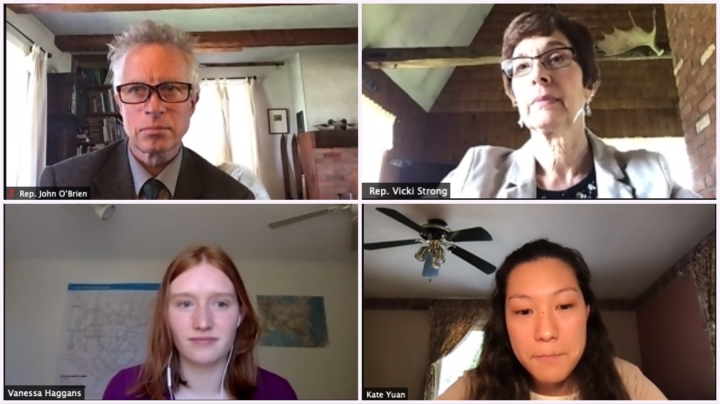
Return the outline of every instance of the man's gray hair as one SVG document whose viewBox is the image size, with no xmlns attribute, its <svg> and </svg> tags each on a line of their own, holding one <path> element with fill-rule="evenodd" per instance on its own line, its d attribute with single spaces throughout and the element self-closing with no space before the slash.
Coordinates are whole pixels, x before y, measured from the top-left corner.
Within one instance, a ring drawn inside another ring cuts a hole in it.
<svg viewBox="0 0 720 404">
<path fill-rule="evenodd" d="M 194 91 L 199 89 L 199 64 L 193 49 L 198 40 L 186 32 L 170 25 L 149 20 L 138 23 L 127 27 L 123 33 L 116 35 L 114 41 L 108 45 L 110 50 L 108 55 L 113 81 L 113 88 L 121 84 L 122 74 L 127 54 L 135 45 L 150 44 L 156 44 L 176 47 L 185 55 L 189 63 L 191 77 L 187 77 L 193 85 Z"/>
</svg>

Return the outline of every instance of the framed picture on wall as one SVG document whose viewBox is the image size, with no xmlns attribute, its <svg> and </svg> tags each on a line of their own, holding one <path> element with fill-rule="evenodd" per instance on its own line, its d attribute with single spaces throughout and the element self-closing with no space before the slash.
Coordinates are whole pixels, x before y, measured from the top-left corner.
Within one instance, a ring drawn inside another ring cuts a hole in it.
<svg viewBox="0 0 720 404">
<path fill-rule="evenodd" d="M 289 112 L 288 109 L 268 109 L 268 126 L 269 134 L 273 135 L 278 134 L 289 134 L 289 125 L 288 116 Z"/>
</svg>

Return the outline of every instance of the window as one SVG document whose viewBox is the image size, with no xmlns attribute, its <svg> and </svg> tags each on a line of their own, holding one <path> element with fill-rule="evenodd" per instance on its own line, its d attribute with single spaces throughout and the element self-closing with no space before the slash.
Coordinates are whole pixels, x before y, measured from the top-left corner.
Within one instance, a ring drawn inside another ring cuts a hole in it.
<svg viewBox="0 0 720 404">
<path fill-rule="evenodd" d="M 191 119 L 188 131 L 183 138 L 183 144 L 201 156 L 210 163 L 215 166 L 219 165 L 222 161 L 224 153 L 225 141 L 224 135 L 225 129 L 221 103 L 221 98 L 216 81 L 203 81 L 200 85 L 200 97 L 193 115 Z"/>
<path fill-rule="evenodd" d="M 6 162 L 6 178 L 8 186 L 28 185 L 23 179 L 29 176 L 31 167 L 21 167 L 21 157 L 23 150 L 27 148 L 25 144 L 29 138 L 29 127 L 22 117 L 26 115 L 29 73 L 26 67 L 26 51 L 24 46 L 6 31 L 6 61 L 5 65 L 6 73 L 6 100 L 5 104 L 6 110 L 6 150 L 5 154 Z"/>
<path fill-rule="evenodd" d="M 440 395 L 468 370 L 475 368 L 479 361 L 484 335 L 481 328 L 475 327 L 458 345 L 450 354 L 441 359 L 439 367 L 440 368 L 437 392 L 438 397 Z"/>
<path fill-rule="evenodd" d="M 615 147 L 621 151 L 625 151 L 643 149 L 660 153 L 665 157 L 668 162 L 671 174 L 674 181 L 680 186 L 686 189 L 693 190 L 693 178 L 685 141 L 683 137 L 673 137 L 641 138 L 637 138 L 602 138 L 604 142 Z"/>
<path fill-rule="evenodd" d="M 362 182 L 379 182 L 383 162 L 386 152 L 392 149 L 393 145 L 393 128 L 396 117 L 392 114 L 384 109 L 369 98 L 363 95 L 362 98 L 362 121 L 361 128 L 362 150 Z"/>
<path fill-rule="evenodd" d="M 254 174 L 258 175 L 257 138 L 252 98 L 252 87 L 246 80 L 208 80 L 200 83 L 200 97 L 190 123 L 188 131 L 183 138 L 183 144 L 201 156 L 215 166 L 228 162 L 227 157 L 232 153 L 232 162 L 243 166 L 251 170 Z"/>
</svg>

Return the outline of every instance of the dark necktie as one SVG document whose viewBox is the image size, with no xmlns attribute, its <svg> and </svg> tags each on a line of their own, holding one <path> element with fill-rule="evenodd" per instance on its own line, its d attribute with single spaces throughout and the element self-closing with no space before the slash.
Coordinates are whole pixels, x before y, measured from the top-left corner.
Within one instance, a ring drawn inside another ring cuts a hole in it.
<svg viewBox="0 0 720 404">
<path fill-rule="evenodd" d="M 162 182 L 154 178 L 147 180 L 140 190 L 140 195 L 141 199 L 151 200 L 160 199 L 169 199 L 169 192 Z"/>
</svg>

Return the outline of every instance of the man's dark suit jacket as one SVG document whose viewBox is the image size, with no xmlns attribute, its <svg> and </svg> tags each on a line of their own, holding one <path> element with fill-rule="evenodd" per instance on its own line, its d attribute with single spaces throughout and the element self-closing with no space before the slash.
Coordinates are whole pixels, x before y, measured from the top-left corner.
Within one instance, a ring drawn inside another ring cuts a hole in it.
<svg viewBox="0 0 720 404">
<path fill-rule="evenodd" d="M 110 145 L 98 151 L 69 159 L 45 168 L 40 179 L 39 187 L 91 187 L 90 195 L 92 199 L 136 199 L 134 184 L 128 158 L 127 139 Z M 183 147 L 183 156 L 173 199 L 255 199 L 253 194 L 249 189 L 221 170 L 215 167 L 190 149 Z"/>
</svg>

